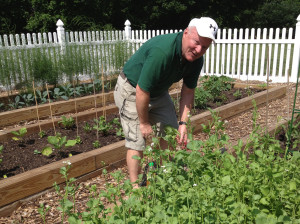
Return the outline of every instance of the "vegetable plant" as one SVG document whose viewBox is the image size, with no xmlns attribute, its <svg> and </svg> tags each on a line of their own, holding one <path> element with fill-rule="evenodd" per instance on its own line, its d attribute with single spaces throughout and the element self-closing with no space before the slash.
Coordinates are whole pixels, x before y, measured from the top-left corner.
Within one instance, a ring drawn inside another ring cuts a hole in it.
<svg viewBox="0 0 300 224">
<path fill-rule="evenodd" d="M 197 87 L 195 90 L 195 95 L 194 99 L 195 103 L 195 107 L 202 109 L 206 109 L 207 108 L 207 104 L 211 99 L 212 101 L 213 97 L 210 93 L 209 91 L 204 90 L 204 88 L 202 87 Z"/>
<path fill-rule="evenodd" d="M 83 127 L 85 132 L 91 132 L 92 128 L 92 127 L 86 122 L 84 126 L 85 127 Z"/>
<path fill-rule="evenodd" d="M 92 143 L 94 148 L 99 148 L 101 145 L 99 141 L 97 140 Z"/>
<path fill-rule="evenodd" d="M 61 88 L 56 87 L 58 88 L 54 88 L 53 94 L 53 98 L 57 100 L 61 98 L 65 100 L 68 100 L 69 98 L 63 94 L 65 93 L 59 89 Z"/>
<path fill-rule="evenodd" d="M 43 91 L 37 90 L 36 91 L 37 98 L 40 103 L 42 103 L 42 104 L 47 102 L 47 95 L 48 97 L 47 91 Z M 52 91 L 49 91 L 49 95 L 51 92 Z"/>
<path fill-rule="evenodd" d="M 93 129 L 97 130 L 97 131 L 102 133 L 103 135 L 107 135 L 110 130 L 111 130 L 112 126 L 110 123 L 111 122 L 106 122 L 106 121 L 104 116 L 100 116 L 98 119 L 94 119 L 95 125 L 94 124 Z"/>
<path fill-rule="evenodd" d="M 18 109 L 22 108 L 25 104 L 25 103 L 21 101 L 21 99 L 19 95 L 18 94 L 15 98 L 15 100 L 13 103 L 12 101 L 7 105 L 12 109 Z"/>
<path fill-rule="evenodd" d="M 188 151 L 184 150 L 172 150 L 168 148 L 176 146 L 176 130 L 169 129 L 165 138 L 168 142 L 169 147 L 162 151 L 158 143 L 160 139 L 156 137 L 152 138 L 151 146 L 147 146 L 142 159 L 138 158 L 143 166 L 150 161 L 161 161 L 161 165 L 152 172 L 149 186 L 134 189 L 130 181 L 125 179 L 125 175 L 120 171 L 109 174 L 105 172 L 104 175 L 110 175 L 118 184 L 107 183 L 106 188 L 97 194 L 94 188 L 89 189 L 91 197 L 88 202 L 86 211 L 74 211 L 75 202 L 70 200 L 65 203 L 63 209 L 68 216 L 68 223 L 254 223 L 258 224 L 273 223 L 300 223 L 299 202 L 300 190 L 299 186 L 300 172 L 300 153 L 296 151 L 285 158 L 277 140 L 270 136 L 262 136 L 258 138 L 258 133 L 262 130 L 257 124 L 253 124 L 254 129 L 248 143 L 244 149 L 240 140 L 233 148 L 234 153 L 223 152 L 219 148 L 228 146 L 228 137 L 224 132 L 224 124 L 213 111 L 213 121 L 208 125 L 204 127 L 205 132 L 209 133 L 209 139 L 203 141 L 192 139 L 192 128 L 188 127 L 189 133 Z M 105 208 L 103 204 L 104 199 L 115 206 L 113 210 Z M 255 111 L 253 121 L 257 120 Z"/>
<path fill-rule="evenodd" d="M 65 136 L 62 137 L 60 133 L 56 133 L 58 134 L 55 136 L 48 136 L 48 143 L 52 145 L 51 146 L 47 146 L 41 150 L 42 154 L 48 156 L 52 154 L 53 152 L 53 148 L 60 151 L 65 147 L 71 147 L 77 144 L 76 140 L 67 140 L 67 137 Z"/>
<path fill-rule="evenodd" d="M 34 98 L 33 94 L 29 93 L 27 94 L 23 94 L 22 97 L 23 100 L 25 105 L 28 106 L 32 105 L 34 102 Z"/>
<path fill-rule="evenodd" d="M 236 99 L 240 99 L 242 96 L 242 95 L 239 89 L 237 89 L 233 94 L 233 95 Z"/>
<path fill-rule="evenodd" d="M 23 128 L 22 128 L 17 131 L 13 131 L 11 132 L 14 136 L 12 138 L 13 140 L 18 141 L 23 141 L 23 138 L 24 136 L 27 132 L 27 128 L 25 127 Z"/>
<path fill-rule="evenodd" d="M 71 117 L 67 117 L 63 115 L 61 118 L 62 120 L 57 123 L 61 124 L 62 124 L 62 125 L 65 129 L 69 129 L 73 128 L 75 124 L 75 119 L 74 121 L 73 117 L 69 116 Z"/>
</svg>

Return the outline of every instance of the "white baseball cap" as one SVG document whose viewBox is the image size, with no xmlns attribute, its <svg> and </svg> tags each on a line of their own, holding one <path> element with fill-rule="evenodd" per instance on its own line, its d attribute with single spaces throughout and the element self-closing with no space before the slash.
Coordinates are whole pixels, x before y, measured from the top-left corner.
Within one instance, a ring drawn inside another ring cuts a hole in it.
<svg viewBox="0 0 300 224">
<path fill-rule="evenodd" d="M 218 26 L 216 22 L 212 19 L 208 17 L 202 17 L 200 18 L 193 18 L 190 22 L 188 26 L 192 26 L 196 27 L 197 31 L 199 35 L 200 36 L 209 38 L 213 40 L 213 42 L 215 42 L 216 34 L 217 34 Z"/>
</svg>

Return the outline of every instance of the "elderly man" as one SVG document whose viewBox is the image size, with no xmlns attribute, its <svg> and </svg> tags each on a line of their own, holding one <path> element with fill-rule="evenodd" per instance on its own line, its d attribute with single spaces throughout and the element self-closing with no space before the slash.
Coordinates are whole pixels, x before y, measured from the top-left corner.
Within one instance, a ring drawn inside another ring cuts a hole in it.
<svg viewBox="0 0 300 224">
<path fill-rule="evenodd" d="M 186 123 L 188 119 L 188 115 L 192 107 L 194 96 L 194 89 L 197 85 L 198 78 L 203 64 L 203 56 L 211 44 L 215 39 L 218 27 L 215 21 L 209 17 L 193 18 L 186 29 L 182 32 L 157 36 L 152 38 L 142 45 L 138 50 L 125 64 L 123 70 L 118 78 L 114 93 L 115 102 L 119 109 L 120 117 L 125 137 L 125 145 L 128 149 L 127 154 L 127 162 L 129 175 L 131 182 L 136 183 L 140 169 L 139 161 L 132 158 L 134 155 L 142 157 L 146 139 L 153 133 L 152 126 L 156 125 L 158 134 L 164 136 L 164 127 L 168 125 L 178 129 L 179 133 L 178 140 L 178 144 L 186 144 L 187 140 L 187 130 Z M 178 123 L 174 105 L 168 93 L 168 89 L 173 83 L 177 82 L 183 78 L 183 83 L 181 91 L 179 123 Z M 161 144 L 163 150 L 166 144 L 162 139 Z"/>
</svg>

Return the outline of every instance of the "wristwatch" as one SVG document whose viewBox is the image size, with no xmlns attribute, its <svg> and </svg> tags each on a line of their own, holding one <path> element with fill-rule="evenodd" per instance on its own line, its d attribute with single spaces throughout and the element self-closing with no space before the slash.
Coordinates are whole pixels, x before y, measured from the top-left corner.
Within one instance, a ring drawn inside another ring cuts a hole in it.
<svg viewBox="0 0 300 224">
<path fill-rule="evenodd" d="M 187 125 L 187 123 L 183 121 L 179 121 L 179 125 Z"/>
</svg>

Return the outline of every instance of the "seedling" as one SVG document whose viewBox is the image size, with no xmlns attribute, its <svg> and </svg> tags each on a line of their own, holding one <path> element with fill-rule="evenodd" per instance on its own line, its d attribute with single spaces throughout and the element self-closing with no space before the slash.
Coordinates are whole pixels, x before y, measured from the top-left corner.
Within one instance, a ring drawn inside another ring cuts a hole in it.
<svg viewBox="0 0 300 224">
<path fill-rule="evenodd" d="M 77 136 L 75 140 L 76 140 L 76 144 L 82 144 L 82 141 L 80 137 L 81 136 Z"/>
<path fill-rule="evenodd" d="M 113 126 L 109 123 L 105 121 L 105 117 L 104 116 L 100 116 L 102 117 L 99 117 L 99 119 L 94 119 L 94 120 L 96 124 L 92 127 L 96 130 L 103 133 L 105 135 L 107 135 L 109 131 L 112 127 Z"/>
<path fill-rule="evenodd" d="M 24 128 L 22 128 L 18 131 L 14 131 L 10 132 L 14 135 L 12 138 L 13 140 L 18 141 L 23 141 L 23 138 L 24 136 L 27 132 L 27 130 L 25 126 Z"/>
<path fill-rule="evenodd" d="M 84 127 L 83 127 L 85 132 L 88 132 L 86 133 L 91 132 L 92 128 L 88 123 L 85 123 Z"/>
<path fill-rule="evenodd" d="M 65 129 L 72 129 L 70 128 L 74 127 L 75 123 L 75 119 L 74 121 L 73 117 L 69 117 L 67 118 L 66 116 L 62 116 L 61 118 L 62 120 L 57 123 L 62 124 Z"/>
<path fill-rule="evenodd" d="M 46 132 L 42 130 L 42 132 L 41 130 L 38 134 L 40 138 L 44 138 L 42 137 L 46 136 Z"/>
<path fill-rule="evenodd" d="M 65 136 L 61 137 L 61 134 L 59 133 L 58 132 L 56 136 L 48 136 L 48 143 L 52 145 L 54 148 L 58 150 L 62 150 L 63 147 L 71 147 L 77 144 L 76 140 L 67 140 L 67 137 Z M 52 147 L 48 146 L 47 145 L 44 149 L 43 147 L 42 154 L 48 156 L 53 153 L 53 151 Z"/>
<path fill-rule="evenodd" d="M 99 141 L 97 140 L 92 143 L 94 148 L 99 148 L 101 145 Z"/>
</svg>

